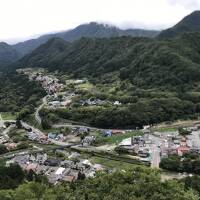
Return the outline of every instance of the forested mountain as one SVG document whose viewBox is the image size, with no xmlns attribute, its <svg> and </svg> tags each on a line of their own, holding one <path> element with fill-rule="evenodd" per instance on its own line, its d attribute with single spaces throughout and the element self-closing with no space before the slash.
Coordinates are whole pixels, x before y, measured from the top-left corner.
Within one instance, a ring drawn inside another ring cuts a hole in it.
<svg viewBox="0 0 200 200">
<path fill-rule="evenodd" d="M 46 43 L 40 46 L 37 50 L 32 52 L 31 54 L 32 58 L 31 58 L 33 63 L 38 63 L 38 66 L 45 65 L 43 64 L 50 62 L 48 61 L 55 57 L 59 54 L 62 53 L 69 44 L 70 43 L 68 43 L 62 39 L 58 38 L 52 38 Z M 27 59 L 27 63 L 29 58 L 30 58 L 28 53 L 28 55 L 21 59 L 22 60 L 17 63 L 23 64 L 22 63 L 21 61 L 25 62 L 26 62 Z"/>
<path fill-rule="evenodd" d="M 30 82 L 27 77 L 25 77 L 21 76 L 16 73 L 0 73 L 0 103 L 0 112 L 10 112 L 14 113 L 16 112 L 20 112 L 25 109 L 34 112 L 35 107 L 38 101 L 45 95 L 45 91 L 41 88 L 41 86 L 34 82 Z"/>
<path fill-rule="evenodd" d="M 177 24 L 173 27 L 163 31 L 160 33 L 159 37 L 173 37 L 178 35 L 181 34 L 188 32 L 199 32 L 200 30 L 200 11 L 196 11 L 185 17 Z"/>
<path fill-rule="evenodd" d="M 109 38 L 82 38 L 72 43 L 67 43 L 64 41 L 56 39 L 52 40 L 38 48 L 30 54 L 21 59 L 15 67 L 44 67 L 51 71 L 59 70 L 61 74 L 67 74 L 76 78 L 86 78 L 95 85 L 101 85 L 102 88 L 111 85 L 115 86 L 115 90 L 111 93 L 115 100 L 131 102 L 120 107 L 109 107 L 105 109 L 97 107 L 93 109 L 81 108 L 75 108 L 61 112 L 61 116 L 65 115 L 69 120 L 83 122 L 90 125 L 103 128 L 128 128 L 141 127 L 145 124 L 151 124 L 180 119 L 196 118 L 199 116 L 200 106 L 199 102 L 200 100 L 200 58 L 200 33 L 188 33 L 169 39 L 159 39 L 123 37 Z M 103 98 L 112 98 L 108 91 L 103 94 Z M 56 113 L 60 118 L 60 112 Z"/>
<path fill-rule="evenodd" d="M 92 22 L 92 23 L 80 25 L 74 29 L 68 31 L 52 34 L 44 35 L 36 39 L 32 39 L 12 46 L 19 52 L 24 55 L 31 52 L 33 50 L 46 42 L 50 39 L 54 37 L 57 37 L 67 41 L 73 42 L 72 41 L 82 38 L 80 37 L 89 37 L 93 38 L 98 37 L 96 38 L 111 37 L 116 37 L 124 35 L 128 35 L 134 37 L 154 37 L 158 35 L 160 31 L 148 30 L 138 29 L 134 29 L 122 30 L 116 27 L 102 24 L 97 24 L 99 23 Z"/>
<path fill-rule="evenodd" d="M 17 60 L 20 56 L 20 54 L 11 46 L 6 43 L 2 42 L 0 44 L 0 68 L 13 62 Z"/>
<path fill-rule="evenodd" d="M 44 45 L 41 46 L 31 53 L 19 61 L 18 66 L 23 67 L 44 67 L 53 70 L 58 70 L 65 71 L 80 77 L 88 76 L 91 77 L 101 77 L 108 73 L 116 72 L 121 80 L 129 79 L 134 86 L 146 88 L 161 87 L 167 88 L 176 87 L 179 85 L 184 86 L 184 85 L 191 86 L 200 81 L 200 62 L 199 58 L 200 54 L 199 50 L 200 46 L 200 33 L 190 33 L 171 39 L 165 40 L 141 38 L 124 37 L 96 39 L 83 38 L 70 44 L 66 44 L 65 42 L 60 40 L 53 43 L 50 41 Z M 59 50 L 52 51 L 53 48 L 57 49 L 59 45 Z"/>
<path fill-rule="evenodd" d="M 111 84 L 110 90 L 103 90 L 101 94 L 91 94 L 97 98 L 110 99 L 114 101 L 118 100 L 125 103 L 119 107 L 111 106 L 104 109 L 97 107 L 93 109 L 74 107 L 70 110 L 65 110 L 54 114 L 61 118 L 64 115 L 67 120 L 82 122 L 93 126 L 107 128 L 130 128 L 141 127 L 146 124 L 151 124 L 180 119 L 193 119 L 199 117 L 200 107 L 200 43 L 200 33 L 196 32 L 179 34 L 175 37 L 165 38 L 148 38 L 127 36 L 106 38 L 96 38 L 84 37 L 72 42 L 67 42 L 60 38 L 53 38 L 40 46 L 31 53 L 25 56 L 16 63 L 10 65 L 10 69 L 30 67 L 37 67 L 46 68 L 50 71 L 57 71 L 61 76 L 65 75 L 69 75 L 73 78 L 86 78 L 95 86 L 100 85 L 101 88 L 108 88 Z"/>
</svg>

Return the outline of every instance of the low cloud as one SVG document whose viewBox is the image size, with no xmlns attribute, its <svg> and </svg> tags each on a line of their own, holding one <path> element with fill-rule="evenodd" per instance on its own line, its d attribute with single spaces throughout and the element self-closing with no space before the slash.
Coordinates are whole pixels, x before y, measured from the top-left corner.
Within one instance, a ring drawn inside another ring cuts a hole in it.
<svg viewBox="0 0 200 200">
<path fill-rule="evenodd" d="M 178 5 L 184 7 L 186 9 L 191 9 L 198 10 L 200 7 L 200 0 L 167 0 L 168 3 L 173 6 L 174 5 Z"/>
</svg>

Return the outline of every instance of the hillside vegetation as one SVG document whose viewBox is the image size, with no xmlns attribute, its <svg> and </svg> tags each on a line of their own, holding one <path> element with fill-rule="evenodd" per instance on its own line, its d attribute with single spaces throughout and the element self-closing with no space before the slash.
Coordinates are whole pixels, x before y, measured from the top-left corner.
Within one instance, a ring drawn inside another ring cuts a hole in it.
<svg viewBox="0 0 200 200">
<path fill-rule="evenodd" d="M 198 194 L 199 190 L 198 185 L 199 181 L 199 177 L 194 177 L 198 179 L 189 178 L 180 182 L 174 180 L 162 182 L 159 174 L 157 171 L 153 170 L 135 167 L 134 169 L 120 172 L 118 171 L 110 174 L 102 173 L 97 174 L 95 178 L 90 178 L 83 180 L 71 184 L 65 183 L 61 185 L 52 186 L 45 182 L 43 178 L 29 172 L 27 176 L 29 181 L 21 179 L 24 177 L 23 173 L 14 175 L 7 172 L 10 184 L 8 189 L 0 190 L 0 199 L 3 200 L 22 200 L 20 199 L 29 200 L 78 200 L 113 200 L 111 199 L 121 200 L 158 200 L 196 200 L 200 199 Z M 13 190 L 14 183 L 19 183 L 17 188 Z M 16 182 L 16 177 L 20 181 Z"/>
<path fill-rule="evenodd" d="M 116 72 L 118 77 L 122 80 L 129 80 L 135 87 L 146 88 L 164 88 L 173 89 L 179 86 L 183 88 L 191 88 L 200 82 L 200 62 L 199 58 L 200 54 L 199 50 L 200 46 L 200 33 L 191 33 L 172 39 L 165 40 L 127 37 L 105 39 L 93 39 L 83 38 L 70 44 L 58 39 L 53 39 L 38 48 L 30 54 L 21 59 L 18 66 L 27 67 L 42 67 L 47 68 L 50 70 L 59 70 L 70 73 L 77 77 L 86 77 L 94 78 L 98 77 L 98 81 L 107 74 Z"/>
<path fill-rule="evenodd" d="M 0 73 L 0 102 L 0 112 L 9 112 L 13 113 L 26 112 L 34 112 L 36 106 L 38 101 L 45 95 L 45 93 L 41 87 L 41 86 L 35 83 L 36 82 L 31 82 L 25 77 L 23 77 L 14 73 L 10 74 L 2 73 Z"/>
<path fill-rule="evenodd" d="M 194 11 L 189 15 L 185 17 L 178 23 L 174 26 L 173 27 L 163 31 L 159 34 L 159 37 L 164 38 L 170 37 L 174 37 L 181 34 L 191 32 L 199 32 L 200 30 L 200 11 Z"/>
<path fill-rule="evenodd" d="M 44 35 L 38 38 L 29 40 L 22 42 L 18 43 L 15 45 L 13 45 L 14 50 L 15 49 L 23 55 L 24 55 L 31 52 L 35 49 L 41 45 L 45 43 L 50 39 L 51 39 L 55 37 L 71 42 L 79 39 L 83 37 L 96 38 L 102 38 L 106 37 L 107 38 L 114 37 L 118 37 L 128 35 L 134 37 L 156 37 L 159 33 L 159 31 L 150 30 L 138 29 L 131 29 L 123 30 L 114 26 L 107 25 L 105 24 L 101 24 L 93 22 L 86 24 L 82 24 L 71 30 L 60 32 L 54 34 L 50 34 Z"/>
<path fill-rule="evenodd" d="M 11 46 L 6 43 L 2 42 L 0 42 L 0 70 L 2 66 L 3 67 L 4 67 L 9 64 L 10 64 L 20 58 L 20 54 Z"/>
<path fill-rule="evenodd" d="M 129 127 L 141 127 L 145 124 L 152 124 L 167 121 L 171 121 L 179 119 L 198 118 L 200 109 L 200 89 L 199 85 L 200 81 L 200 51 L 200 33 L 189 33 L 170 39 L 158 39 L 136 38 L 128 37 L 95 39 L 83 38 L 72 43 L 67 43 L 59 38 L 52 39 L 28 55 L 21 59 L 17 66 L 22 67 L 44 67 L 51 71 L 58 70 L 62 74 L 69 74 L 75 78 L 88 78 L 90 82 L 102 88 L 103 92 L 97 93 L 87 94 L 88 98 L 93 97 L 104 99 L 118 100 L 123 103 L 121 106 L 110 106 L 106 107 L 98 106 L 92 108 L 88 107 L 73 106 L 70 108 L 55 114 L 74 121 L 84 122 L 91 125 L 101 127 L 118 127 L 122 128 Z"/>
</svg>

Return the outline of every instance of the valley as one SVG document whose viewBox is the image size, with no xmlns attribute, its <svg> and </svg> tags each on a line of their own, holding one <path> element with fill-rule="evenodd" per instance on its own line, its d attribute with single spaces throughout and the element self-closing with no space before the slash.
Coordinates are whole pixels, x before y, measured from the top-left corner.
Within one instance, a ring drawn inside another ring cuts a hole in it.
<svg viewBox="0 0 200 200">
<path fill-rule="evenodd" d="M 200 11 L 194 11 L 171 28 L 161 31 L 138 29 L 123 29 L 110 25 L 93 22 L 80 25 L 71 30 L 48 34 L 12 45 L 0 42 L 0 200 L 7 200 L 90 200 L 119 200 L 123 199 L 132 200 L 182 200 L 199 199 L 200 193 L 200 61 Z"/>
<path fill-rule="evenodd" d="M 178 134 L 176 126 L 170 125 L 166 125 L 166 128 L 155 128 L 160 126 L 144 126 L 142 130 L 138 127 L 130 129 L 115 129 L 118 127 L 110 127 L 111 129 L 104 127 L 100 128 L 92 126 L 82 121 L 72 121 L 67 112 L 72 109 L 75 104 L 76 107 L 89 107 L 90 110 L 96 107 L 104 109 L 110 106 L 121 107 L 124 105 L 131 104 L 131 102 L 122 103 L 117 99 L 114 101 L 109 100 L 95 99 L 95 95 L 100 91 L 104 91 L 101 86 L 92 84 L 86 79 L 72 79 L 68 76 L 63 77 L 56 73 L 49 72 L 41 68 L 17 69 L 18 74 L 23 77 L 28 78 L 30 82 L 35 82 L 43 87 L 47 95 L 43 97 L 35 111 L 32 115 L 33 120 L 29 121 L 27 115 L 20 119 L 27 121 L 25 122 L 21 121 L 19 129 L 23 128 L 25 131 L 23 138 L 29 143 L 25 145 L 32 145 L 32 141 L 34 145 L 33 150 L 23 151 L 14 154 L 15 151 L 9 154 L 6 152 L 5 157 L 19 157 L 24 154 L 37 153 L 52 151 L 52 147 L 48 148 L 50 144 L 54 144 L 53 151 L 60 148 L 60 152 L 65 149 L 70 149 L 73 151 L 88 155 L 92 154 L 94 156 L 90 157 L 90 162 L 96 157 L 100 156 L 104 164 L 104 159 L 110 159 L 120 162 L 131 163 L 139 165 L 148 165 L 154 168 L 159 168 L 161 158 L 163 158 L 172 151 L 176 151 L 181 146 L 180 143 L 171 145 L 175 136 L 181 140 L 182 136 Z M 198 139 L 200 145 L 200 136 L 196 135 L 193 139 L 187 137 L 188 142 L 190 142 L 191 146 L 189 151 L 196 152 L 200 146 L 196 145 Z M 10 132 L 10 126 L 1 133 L 7 141 L 13 142 L 11 138 L 6 134 Z M 186 127 L 198 126 L 199 121 L 197 121 L 195 126 L 194 124 L 188 125 Z M 14 143 L 9 143 L 11 144 L 17 147 L 20 144 Z M 90 94 L 90 98 L 87 97 L 88 93 Z M 18 126 L 16 121 L 12 121 Z M 168 139 L 172 136 L 172 141 Z M 2 127 L 6 120 L 2 123 Z M 17 140 L 20 142 L 21 138 Z M 13 122 L 8 120 L 7 122 Z"/>
</svg>

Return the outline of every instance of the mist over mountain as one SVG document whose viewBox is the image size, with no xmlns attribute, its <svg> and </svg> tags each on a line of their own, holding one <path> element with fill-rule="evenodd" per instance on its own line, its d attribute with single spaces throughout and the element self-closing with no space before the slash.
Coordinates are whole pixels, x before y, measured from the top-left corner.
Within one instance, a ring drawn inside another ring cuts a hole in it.
<svg viewBox="0 0 200 200">
<path fill-rule="evenodd" d="M 54 70 L 58 70 L 72 74 L 79 77 L 87 77 L 100 78 L 109 73 L 117 73 L 120 79 L 127 79 L 139 87 L 171 87 L 179 85 L 190 84 L 200 81 L 200 63 L 199 59 L 200 37 L 200 33 L 191 33 L 189 34 L 185 34 L 180 37 L 168 40 L 162 40 L 156 39 L 124 37 L 108 38 L 83 38 L 72 43 L 67 43 L 63 40 L 59 39 L 52 39 L 39 47 L 30 54 L 21 59 L 18 64 L 19 67 L 42 67 L 47 68 L 52 71 Z"/>
<path fill-rule="evenodd" d="M 68 31 L 51 34 L 44 35 L 36 39 L 26 40 L 28 41 L 18 43 L 12 46 L 23 55 L 29 53 L 36 48 L 50 39 L 54 37 L 61 38 L 67 41 L 72 42 L 72 41 L 80 39 L 82 37 L 88 37 L 95 38 L 95 37 L 99 38 L 108 37 L 106 38 L 112 37 L 116 37 L 128 35 L 134 37 L 154 37 L 158 35 L 159 31 L 150 30 L 136 29 L 132 29 L 122 30 L 114 26 L 107 25 L 105 24 L 101 24 L 93 22 L 92 22 L 88 24 L 83 24 L 79 26 L 74 29 Z"/>
</svg>

